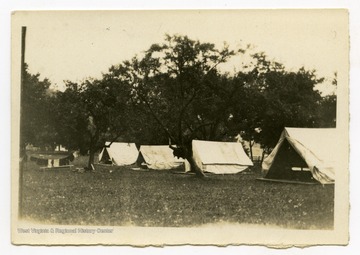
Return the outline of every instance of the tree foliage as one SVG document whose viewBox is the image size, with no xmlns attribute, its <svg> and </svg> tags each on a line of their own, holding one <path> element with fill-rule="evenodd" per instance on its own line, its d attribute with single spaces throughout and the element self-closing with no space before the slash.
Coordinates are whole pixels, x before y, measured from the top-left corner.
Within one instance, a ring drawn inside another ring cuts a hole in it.
<svg viewBox="0 0 360 255">
<path fill-rule="evenodd" d="M 95 152 L 103 146 L 105 141 L 129 141 L 141 144 L 164 144 L 169 141 L 175 155 L 187 159 L 198 174 L 203 175 L 193 162 L 191 143 L 193 139 L 213 140 L 218 141 L 231 139 L 239 134 L 250 143 L 250 148 L 256 141 L 268 152 L 274 147 L 284 127 L 336 127 L 336 94 L 321 97 L 320 92 L 315 89 L 316 85 L 323 82 L 324 78 L 318 78 L 315 71 L 302 69 L 289 71 L 280 63 L 269 60 L 264 53 L 251 54 L 252 62 L 248 65 L 239 67 L 240 71 L 232 75 L 221 72 L 219 66 L 234 56 L 246 53 L 243 49 L 231 50 L 226 43 L 220 50 L 212 43 L 204 43 L 179 35 L 166 35 L 163 43 L 154 44 L 141 54 L 110 68 L 101 79 L 89 79 L 79 83 L 68 81 L 64 92 L 49 93 L 49 80 L 39 81 L 39 75 L 26 75 L 22 104 L 23 111 L 22 118 L 22 143 L 45 144 L 62 144 L 71 149 L 80 149 L 82 153 L 90 152 L 89 166 L 93 161 Z M 333 85 L 337 83 L 335 74 Z"/>
<path fill-rule="evenodd" d="M 223 96 L 218 94 L 220 92 L 224 94 L 226 90 L 220 89 L 227 80 L 220 75 L 217 69 L 218 65 L 227 61 L 234 53 L 226 44 L 220 51 L 212 44 L 192 40 L 185 36 L 171 36 L 167 35 L 163 44 L 154 44 L 147 50 L 142 58 L 135 57 L 130 61 L 126 61 L 117 66 L 113 66 L 110 70 L 111 75 L 118 78 L 122 82 L 127 82 L 132 89 L 132 102 L 160 125 L 167 136 L 177 147 L 172 146 L 175 155 L 192 161 L 191 140 L 198 137 L 212 140 L 217 138 L 218 133 L 221 129 L 222 120 L 228 117 L 220 110 L 226 102 Z"/>
<path fill-rule="evenodd" d="M 336 93 L 337 81 L 337 74 L 335 71 L 332 81 L 332 86 L 334 86 L 335 90 L 334 92 L 330 94 L 323 97 L 322 98 L 320 102 L 319 109 L 319 119 L 320 123 L 319 126 L 322 127 L 336 127 L 336 123 L 337 105 L 337 97 L 335 91 Z"/>
<path fill-rule="evenodd" d="M 191 154 L 191 142 L 194 138 L 208 140 L 221 140 L 233 137 L 240 133 L 244 139 L 250 142 L 250 146 L 255 142 L 259 142 L 266 151 L 270 151 L 275 145 L 284 127 L 312 127 L 329 126 L 329 122 L 326 118 L 335 119 L 325 110 L 334 111 L 328 105 L 333 104 L 334 97 L 325 98 L 315 89 L 315 85 L 323 82 L 324 78 L 318 78 L 315 71 L 310 71 L 303 68 L 296 71 L 289 71 L 280 63 L 273 61 L 269 61 L 264 53 L 256 53 L 251 56 L 253 61 L 251 65 L 245 67 L 241 67 L 241 71 L 233 76 L 221 73 L 218 68 L 219 64 L 224 63 L 237 53 L 244 53 L 244 50 L 232 51 L 226 44 L 220 51 L 212 44 L 192 40 L 185 36 L 171 36 L 167 35 L 163 44 L 154 44 L 145 52 L 143 57 L 135 57 L 130 61 L 126 61 L 116 66 L 111 67 L 109 73 L 123 82 L 127 82 L 132 89 L 132 102 L 146 113 L 145 117 L 153 120 L 162 128 L 164 133 L 179 147 L 174 149 L 174 153 L 181 157 L 188 159 Z"/>
<path fill-rule="evenodd" d="M 24 150 L 25 146 L 30 144 L 43 147 L 47 145 L 53 145 L 54 143 L 53 137 L 55 132 L 51 123 L 52 114 L 51 109 L 51 101 L 52 95 L 49 89 L 50 83 L 48 79 L 40 80 L 40 74 L 29 74 L 27 65 L 26 64 L 23 80 L 23 84 L 21 94 L 21 110 L 20 123 L 21 127 L 20 132 L 20 147 Z"/>
<path fill-rule="evenodd" d="M 131 117 L 131 111 L 129 103 L 129 87 L 122 83 L 116 82 L 108 77 L 98 80 L 86 80 L 80 84 L 68 82 L 65 92 L 59 92 L 57 98 L 59 103 L 62 107 L 58 111 L 58 130 L 63 139 L 62 143 L 73 149 L 80 148 L 81 153 L 90 152 L 89 167 L 94 161 L 94 153 L 104 146 L 105 141 L 112 142 L 120 138 L 125 139 L 131 135 L 131 128 L 129 125 Z"/>
<path fill-rule="evenodd" d="M 327 98 L 322 98 L 320 92 L 315 89 L 315 85 L 323 82 L 324 78 L 318 78 L 315 71 L 311 71 L 301 68 L 296 71 L 289 71 L 281 64 L 274 61 L 269 61 L 264 53 L 259 53 L 252 55 L 253 61 L 252 66 L 248 67 L 246 72 L 239 72 L 236 78 L 239 84 L 243 84 L 242 96 L 240 95 L 236 98 L 244 102 L 240 103 L 234 102 L 234 106 L 237 106 L 237 110 L 232 121 L 241 133 L 243 138 L 251 143 L 256 142 L 260 143 L 267 153 L 275 146 L 284 127 L 305 127 L 309 128 L 313 127 L 328 126 L 327 124 L 322 124 L 328 116 L 323 116 L 325 112 L 320 110 L 320 105 L 327 109 L 324 102 Z"/>
</svg>

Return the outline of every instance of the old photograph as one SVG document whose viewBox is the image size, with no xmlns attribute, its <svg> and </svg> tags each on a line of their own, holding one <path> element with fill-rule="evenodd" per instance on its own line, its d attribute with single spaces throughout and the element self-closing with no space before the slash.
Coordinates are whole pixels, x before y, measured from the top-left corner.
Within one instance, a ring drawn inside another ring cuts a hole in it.
<svg viewBox="0 0 360 255">
<path fill-rule="evenodd" d="M 276 247 L 319 245 L 347 245 L 349 237 L 349 35 L 348 11 L 344 9 L 270 10 L 76 11 L 13 11 L 11 20 L 12 153 L 12 244 L 59 245 L 98 244 L 148 246 L 192 244 L 197 245 L 262 245 Z"/>
</svg>

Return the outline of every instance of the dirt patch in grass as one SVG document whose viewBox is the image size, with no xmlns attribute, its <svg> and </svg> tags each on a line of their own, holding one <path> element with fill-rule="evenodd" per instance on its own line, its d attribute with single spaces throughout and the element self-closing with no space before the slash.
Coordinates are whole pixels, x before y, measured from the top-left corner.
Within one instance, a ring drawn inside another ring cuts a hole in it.
<svg viewBox="0 0 360 255">
<path fill-rule="evenodd" d="M 24 172 L 24 218 L 54 224 L 95 225 L 122 226 L 129 225 L 166 227 L 195 226 L 222 222 L 244 224 L 276 225 L 281 227 L 301 229 L 333 229 L 334 203 L 334 185 L 303 185 L 263 182 L 255 180 L 262 175 L 258 169 L 234 175 L 216 175 L 208 174 L 206 178 L 200 179 L 192 175 L 180 174 L 175 174 L 169 171 L 134 171 L 127 167 L 107 167 L 97 166 L 95 172 L 76 173 L 66 169 L 47 171 L 39 171 L 37 166 L 30 163 Z"/>
</svg>

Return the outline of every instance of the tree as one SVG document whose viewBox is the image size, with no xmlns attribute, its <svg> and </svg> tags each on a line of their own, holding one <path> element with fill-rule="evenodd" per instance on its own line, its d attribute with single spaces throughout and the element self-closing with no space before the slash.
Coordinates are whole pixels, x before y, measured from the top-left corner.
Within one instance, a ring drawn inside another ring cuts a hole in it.
<svg viewBox="0 0 360 255">
<path fill-rule="evenodd" d="M 319 127 L 330 127 L 335 128 L 336 126 L 336 113 L 337 97 L 334 93 L 330 95 L 326 95 L 325 98 L 324 96 L 320 102 L 319 116 L 320 124 L 319 122 Z"/>
<path fill-rule="evenodd" d="M 252 148 L 255 142 L 259 142 L 260 136 L 262 117 L 264 111 L 266 110 L 265 99 L 263 94 L 257 85 L 256 80 L 252 73 L 239 72 L 232 79 L 232 84 L 237 87 L 232 96 L 229 102 L 232 106 L 231 111 L 231 117 L 227 123 L 229 135 L 234 137 L 240 135 L 243 140 L 248 142 L 249 146 L 249 156 L 253 161 L 253 153 Z"/>
<path fill-rule="evenodd" d="M 64 106 L 58 118 L 62 120 L 59 131 L 60 135 L 70 147 L 74 146 L 90 152 L 89 166 L 92 164 L 95 151 L 102 147 L 106 140 L 114 141 L 120 138 L 143 143 L 163 144 L 168 141 L 174 155 L 188 160 L 193 171 L 199 176 L 205 176 L 192 159 L 192 139 L 217 140 L 227 139 L 241 133 L 242 137 L 250 143 L 250 154 L 252 154 L 251 146 L 258 141 L 267 152 L 274 147 L 281 132 L 285 126 L 310 127 L 320 126 L 320 105 L 326 105 L 318 90 L 313 89 L 315 85 L 322 82 L 322 78 L 317 78 L 315 71 L 308 71 L 303 68 L 296 71 L 287 71 L 282 64 L 268 60 L 264 53 L 252 54 L 253 63 L 234 76 L 221 73 L 218 67 L 238 53 L 245 53 L 242 49 L 235 52 L 226 45 L 220 50 L 210 43 L 201 43 L 186 36 L 167 35 L 163 44 L 154 44 L 140 56 L 111 67 L 101 80 L 87 80 L 80 84 L 68 82 L 66 91 L 58 95 L 59 103 Z"/>
<path fill-rule="evenodd" d="M 107 75 L 100 80 L 86 80 L 80 84 L 67 82 L 67 89 L 58 95 L 59 102 L 62 106 L 58 112 L 59 127 L 58 131 L 63 137 L 63 142 L 71 148 L 80 148 L 81 152 L 89 152 L 89 156 L 88 167 L 90 168 L 94 161 L 95 153 L 104 146 L 105 141 L 109 141 L 113 142 L 120 138 L 125 139 L 131 134 L 130 120 L 132 115 L 131 106 L 129 103 L 130 89 L 126 84 L 119 82 Z"/>
<path fill-rule="evenodd" d="M 246 139 L 252 139 L 254 130 L 257 126 L 260 131 L 256 136 L 256 140 L 260 142 L 265 151 L 268 152 L 275 146 L 280 135 L 284 127 L 319 127 L 319 102 L 322 100 L 320 92 L 315 89 L 315 85 L 323 82 L 324 78 L 317 78 L 315 70 L 309 71 L 302 68 L 296 71 L 287 71 L 282 64 L 268 60 L 264 53 L 258 53 L 253 55 L 255 62 L 250 71 L 244 74 L 247 78 L 249 85 L 253 88 L 251 93 L 257 100 L 258 109 L 251 110 L 255 117 L 250 121 L 249 130 L 244 131 L 247 135 Z"/>
<path fill-rule="evenodd" d="M 76 83 L 74 83 L 67 81 L 66 84 L 66 88 L 64 92 L 58 91 L 54 101 L 54 114 L 53 125 L 56 126 L 56 130 L 59 138 L 59 144 L 65 145 L 69 150 L 78 150 L 79 148 L 81 154 L 86 154 L 89 150 L 87 137 L 86 132 L 88 123 L 87 118 L 87 114 L 86 110 L 84 106 L 83 97 L 83 88 Z"/>
<path fill-rule="evenodd" d="M 336 107 L 337 103 L 337 99 L 336 92 L 327 95 L 323 97 L 322 98 L 319 104 L 319 126 L 322 127 L 332 127 L 332 128 L 336 127 L 336 113 L 337 109 Z M 335 71 L 334 76 L 334 77 L 332 81 L 332 86 L 337 87 L 337 74 Z"/>
<path fill-rule="evenodd" d="M 25 67 L 24 78 L 21 99 L 21 106 L 22 110 L 20 118 L 20 145 L 21 151 L 25 151 L 26 145 L 31 144 L 38 146 L 44 147 L 47 145 L 53 145 L 53 140 L 54 130 L 50 120 L 52 114 L 49 106 L 51 105 L 52 95 L 49 89 L 50 85 L 51 85 L 48 79 L 40 80 L 40 74 L 33 75 L 28 72 L 28 67 L 26 64 Z"/>
<path fill-rule="evenodd" d="M 214 140 L 223 135 L 225 126 L 224 121 L 230 117 L 227 110 L 229 104 L 224 95 L 231 96 L 232 92 L 227 85 L 227 79 L 219 73 L 217 68 L 219 64 L 224 63 L 236 53 L 226 45 L 220 50 L 216 49 L 214 44 L 204 43 L 190 39 L 186 36 L 176 35 L 172 36 L 166 35 L 164 44 L 154 44 L 147 50 L 142 58 L 135 57 L 130 61 L 125 61 L 121 64 L 110 68 L 110 75 L 120 82 L 126 82 L 132 87 L 132 101 L 135 106 L 140 108 L 160 126 L 170 141 L 169 146 L 173 149 L 174 155 L 188 160 L 192 169 L 199 176 L 203 176 L 202 172 L 196 165 L 192 157 L 191 141 L 195 138 L 200 138 Z"/>
</svg>

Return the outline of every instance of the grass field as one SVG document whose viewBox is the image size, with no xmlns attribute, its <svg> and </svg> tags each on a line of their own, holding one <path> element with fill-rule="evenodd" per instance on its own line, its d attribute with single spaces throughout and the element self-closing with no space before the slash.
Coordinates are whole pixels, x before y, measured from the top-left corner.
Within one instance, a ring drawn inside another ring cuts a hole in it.
<svg viewBox="0 0 360 255">
<path fill-rule="evenodd" d="M 29 162 L 24 172 L 24 218 L 54 224 L 95 225 L 122 226 L 126 225 L 167 227 L 184 226 L 192 226 L 222 222 L 269 225 L 276 225 L 281 227 L 303 229 L 333 229 L 334 185 L 305 185 L 263 182 L 255 179 L 262 176 L 256 168 L 248 172 L 234 175 L 207 175 L 207 178 L 200 179 L 191 175 L 175 174 L 169 171 L 134 171 L 126 167 L 105 167 L 97 166 L 95 172 L 76 173 L 67 169 L 42 171 L 34 163 Z M 85 159 L 81 158 L 74 164 L 82 164 Z"/>
</svg>

